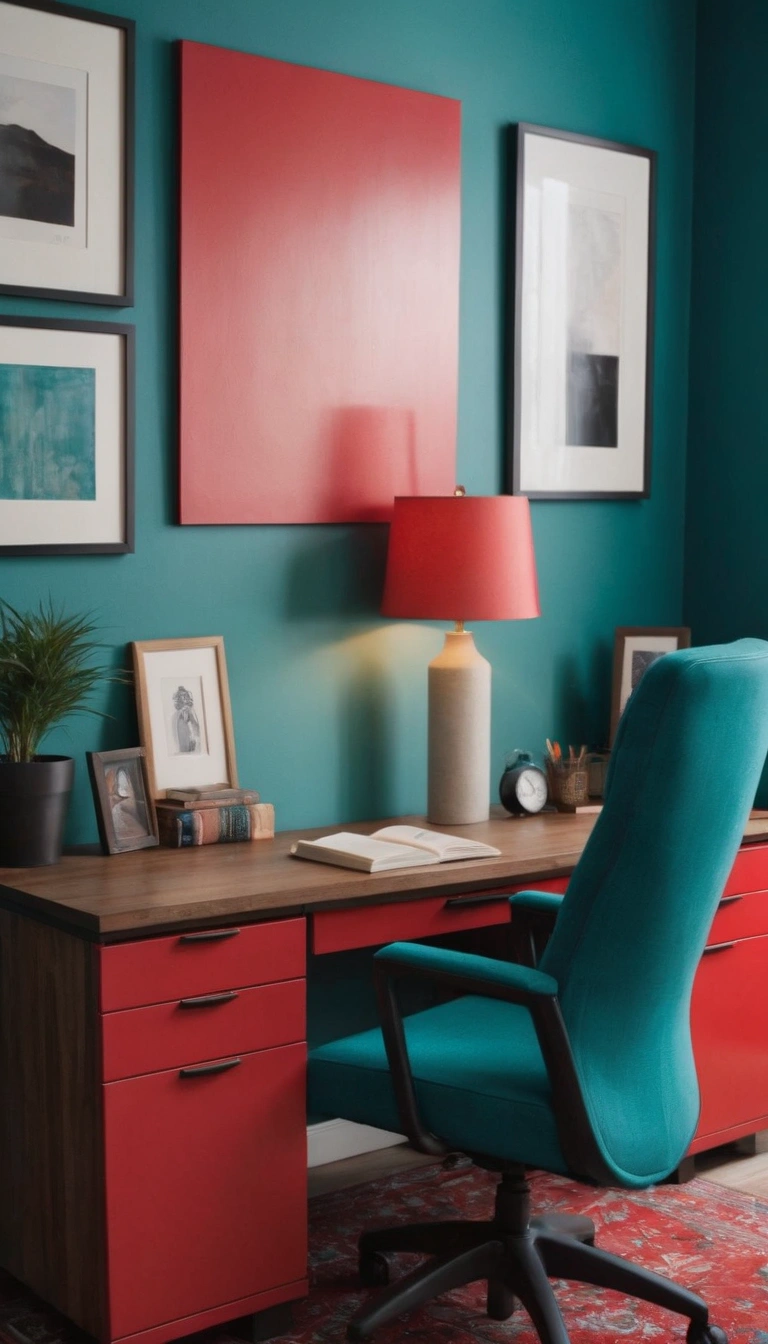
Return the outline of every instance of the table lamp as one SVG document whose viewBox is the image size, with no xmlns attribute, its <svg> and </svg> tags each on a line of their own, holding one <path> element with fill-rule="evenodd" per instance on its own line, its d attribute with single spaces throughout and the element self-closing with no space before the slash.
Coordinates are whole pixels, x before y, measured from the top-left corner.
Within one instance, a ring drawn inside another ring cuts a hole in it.
<svg viewBox="0 0 768 1344">
<path fill-rule="evenodd" d="M 444 647 L 428 668 L 428 820 L 440 824 L 465 824 L 488 819 L 490 802 L 491 666 L 478 651 L 471 632 L 463 628 L 466 620 L 499 620 L 528 618 L 540 615 L 536 570 L 528 500 L 518 496 L 468 497 L 460 486 L 452 497 L 396 497 L 391 525 L 382 613 L 390 617 L 453 620 L 456 628 L 446 634 Z"/>
</svg>

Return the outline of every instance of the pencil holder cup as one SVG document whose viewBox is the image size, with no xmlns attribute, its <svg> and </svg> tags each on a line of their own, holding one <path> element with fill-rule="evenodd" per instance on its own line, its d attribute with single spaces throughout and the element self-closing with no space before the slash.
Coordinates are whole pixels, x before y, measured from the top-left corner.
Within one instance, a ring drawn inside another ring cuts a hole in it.
<svg viewBox="0 0 768 1344">
<path fill-rule="evenodd" d="M 547 767 L 549 794 L 557 809 L 567 811 L 587 803 L 589 799 L 589 772 L 586 760 L 561 760 L 556 762 L 548 761 Z"/>
</svg>

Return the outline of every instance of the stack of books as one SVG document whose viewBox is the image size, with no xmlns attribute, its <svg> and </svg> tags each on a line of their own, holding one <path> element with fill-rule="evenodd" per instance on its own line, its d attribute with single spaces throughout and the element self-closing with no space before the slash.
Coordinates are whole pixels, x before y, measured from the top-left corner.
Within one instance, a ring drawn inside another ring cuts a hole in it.
<svg viewBox="0 0 768 1344">
<path fill-rule="evenodd" d="M 185 847 L 266 839 L 274 837 L 275 821 L 273 805 L 261 802 L 259 793 L 253 790 L 216 786 L 207 789 L 167 790 L 165 798 L 156 801 L 156 806 L 160 843 L 172 847 Z"/>
</svg>

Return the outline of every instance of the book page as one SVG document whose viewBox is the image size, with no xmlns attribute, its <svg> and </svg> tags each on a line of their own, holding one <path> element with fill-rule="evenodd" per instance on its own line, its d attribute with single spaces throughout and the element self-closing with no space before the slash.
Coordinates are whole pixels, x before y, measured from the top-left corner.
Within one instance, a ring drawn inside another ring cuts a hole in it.
<svg viewBox="0 0 768 1344">
<path fill-rule="evenodd" d="M 374 836 L 359 836 L 353 831 L 338 831 L 336 835 L 324 836 L 319 840 L 304 840 L 303 844 L 315 844 L 324 849 L 334 849 L 339 853 L 355 853 L 364 859 L 395 859 L 408 856 L 410 862 L 414 863 L 414 855 L 409 855 L 401 844 L 388 844 Z"/>
<path fill-rule="evenodd" d="M 375 838 L 402 845 L 408 845 L 428 852 L 440 859 L 458 844 L 464 849 L 466 843 L 458 837 L 425 830 L 421 828 L 407 825 L 396 825 L 383 828 L 374 833 Z"/>
<path fill-rule="evenodd" d="M 340 832 L 311 841 L 300 841 L 301 845 L 306 848 L 316 846 L 343 855 L 354 855 L 373 861 L 391 861 L 397 859 L 406 860 L 410 863 L 419 863 L 419 857 L 413 854 L 412 849 L 396 843 L 389 843 L 385 840 L 349 832 Z"/>
<path fill-rule="evenodd" d="M 498 855 L 500 850 L 481 842 L 466 838 L 407 825 L 395 825 L 382 828 L 374 833 L 375 838 L 403 845 L 409 845 L 432 854 L 441 862 L 464 857 L 480 857 Z"/>
</svg>

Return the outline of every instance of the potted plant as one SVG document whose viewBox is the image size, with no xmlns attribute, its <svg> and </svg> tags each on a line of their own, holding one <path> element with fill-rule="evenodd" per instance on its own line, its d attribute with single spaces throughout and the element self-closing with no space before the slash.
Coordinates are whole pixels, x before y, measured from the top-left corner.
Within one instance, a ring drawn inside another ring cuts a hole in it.
<svg viewBox="0 0 768 1344">
<path fill-rule="evenodd" d="M 96 628 L 87 616 L 67 616 L 49 601 L 32 612 L 20 613 L 0 598 L 0 866 L 36 866 L 55 863 L 61 856 L 62 839 L 74 774 L 74 761 L 70 757 L 39 754 L 43 737 L 68 714 L 88 709 L 86 702 L 94 686 L 107 672 L 91 661 L 95 644 L 91 638 Z"/>
</svg>

